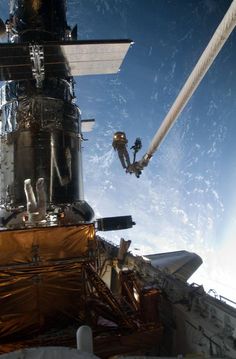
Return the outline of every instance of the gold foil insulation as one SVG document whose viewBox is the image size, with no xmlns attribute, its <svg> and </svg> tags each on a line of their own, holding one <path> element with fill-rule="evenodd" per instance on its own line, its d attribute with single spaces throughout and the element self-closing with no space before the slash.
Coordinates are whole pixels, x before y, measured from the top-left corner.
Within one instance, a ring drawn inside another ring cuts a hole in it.
<svg viewBox="0 0 236 359">
<path fill-rule="evenodd" d="M 85 287 L 83 263 L 93 259 L 92 255 L 95 247 L 95 233 L 93 224 L 68 227 L 56 227 L 0 232 L 0 339 L 13 336 L 18 338 L 40 332 L 42 330 L 63 326 L 68 323 L 82 322 L 85 311 Z"/>
<path fill-rule="evenodd" d="M 95 234 L 93 225 L 80 225 L 82 226 L 62 227 L 36 228 L 24 230 L 8 231 L 4 231 L 0 232 L 0 270 L 2 266 L 11 266 L 15 264 L 23 264 L 39 262 L 42 263 L 58 260 L 73 259 L 73 258 L 86 257 L 89 252 L 89 247 L 94 241 L 94 236 Z"/>
</svg>

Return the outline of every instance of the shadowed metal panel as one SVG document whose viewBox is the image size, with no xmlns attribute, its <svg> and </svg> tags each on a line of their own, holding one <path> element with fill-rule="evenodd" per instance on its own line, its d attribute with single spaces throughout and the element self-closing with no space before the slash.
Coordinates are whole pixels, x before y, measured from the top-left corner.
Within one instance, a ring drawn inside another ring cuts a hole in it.
<svg viewBox="0 0 236 359">
<path fill-rule="evenodd" d="M 32 79 L 31 60 L 30 62 L 29 49 L 28 44 L 0 44 L 0 80 L 3 81 L 11 80 L 26 79 Z"/>
<path fill-rule="evenodd" d="M 41 358 L 48 359 L 69 359 L 67 358 L 74 359 L 98 359 L 98 357 L 90 353 L 75 349 L 74 349 L 70 347 L 65 347 L 61 346 L 59 347 L 53 346 L 49 346 L 51 347 L 46 347 L 28 348 L 21 350 L 2 355 L 1 359 L 43 359 Z"/>
</svg>

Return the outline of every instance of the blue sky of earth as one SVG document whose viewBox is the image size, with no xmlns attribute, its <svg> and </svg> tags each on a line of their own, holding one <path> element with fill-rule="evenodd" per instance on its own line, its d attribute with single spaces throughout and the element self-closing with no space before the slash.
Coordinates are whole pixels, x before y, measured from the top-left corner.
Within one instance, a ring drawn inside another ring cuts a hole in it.
<svg viewBox="0 0 236 359">
<path fill-rule="evenodd" d="M 77 103 L 81 109 L 83 118 L 96 118 L 96 125 L 93 132 L 84 135 L 89 139 L 84 144 L 83 152 L 85 197 L 95 211 L 97 217 L 104 217 L 131 214 L 137 226 L 127 231 L 107 232 L 104 237 L 118 244 L 120 237 L 132 240 L 132 252 L 138 254 L 158 253 L 185 249 L 199 254 L 205 262 L 190 280 L 204 285 L 206 290 L 213 288 L 219 293 L 236 301 L 236 286 L 233 279 L 236 272 L 235 256 L 236 218 L 236 196 L 235 192 L 236 176 L 236 117 L 236 30 L 230 37 L 180 117 L 139 179 L 124 172 L 111 145 L 113 133 L 117 131 L 125 131 L 131 148 L 136 137 L 142 137 L 143 147 L 140 157 L 145 153 L 152 138 L 172 104 L 181 88 L 231 3 L 227 0 L 68 0 L 68 23 L 73 26 L 78 23 L 79 39 L 109 39 L 130 38 L 135 42 L 127 55 L 119 73 L 114 75 L 87 76 L 76 78 Z M 7 16 L 7 2 L 0 1 L 1 17 Z"/>
</svg>

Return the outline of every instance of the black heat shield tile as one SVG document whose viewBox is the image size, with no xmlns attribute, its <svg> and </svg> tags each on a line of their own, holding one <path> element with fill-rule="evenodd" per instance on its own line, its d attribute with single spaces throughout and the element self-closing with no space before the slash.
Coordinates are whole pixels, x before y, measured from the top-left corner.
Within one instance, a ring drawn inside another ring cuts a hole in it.
<svg viewBox="0 0 236 359">
<path fill-rule="evenodd" d="M 101 74 L 109 74 L 118 72 L 126 54 L 132 42 L 131 40 L 96 40 L 94 41 L 79 41 L 42 43 L 44 51 L 44 65 L 46 77 L 62 77 Z M 22 80 L 33 79 L 32 70 L 32 63 L 30 59 L 29 46 L 28 42 L 19 44 L 0 44 L 0 80 L 4 81 L 13 80 Z"/>
</svg>

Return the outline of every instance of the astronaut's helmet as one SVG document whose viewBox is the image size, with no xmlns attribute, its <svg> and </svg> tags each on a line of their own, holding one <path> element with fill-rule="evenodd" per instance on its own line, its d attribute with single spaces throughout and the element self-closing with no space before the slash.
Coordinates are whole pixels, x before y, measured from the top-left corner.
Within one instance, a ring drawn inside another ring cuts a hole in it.
<svg viewBox="0 0 236 359">
<path fill-rule="evenodd" d="M 113 145 L 114 147 L 118 145 L 123 145 L 128 143 L 128 141 L 126 137 L 126 134 L 123 132 L 117 131 L 119 132 L 116 132 L 113 136 Z"/>
</svg>

